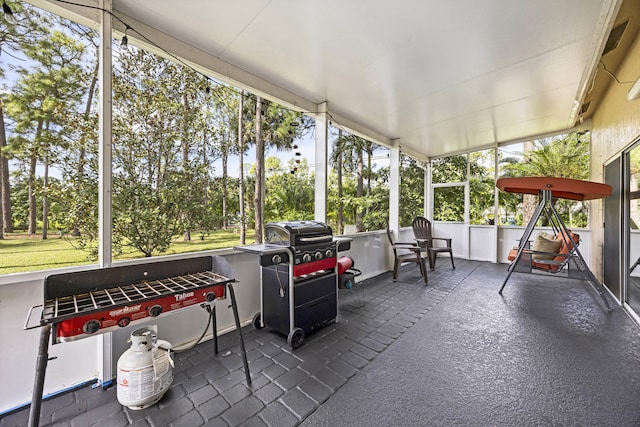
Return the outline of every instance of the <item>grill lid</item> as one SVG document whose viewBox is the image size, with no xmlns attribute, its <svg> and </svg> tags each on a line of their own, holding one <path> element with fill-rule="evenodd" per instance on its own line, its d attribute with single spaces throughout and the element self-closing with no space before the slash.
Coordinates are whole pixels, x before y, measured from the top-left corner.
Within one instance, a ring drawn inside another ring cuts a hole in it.
<svg viewBox="0 0 640 427">
<path fill-rule="evenodd" d="M 265 228 L 266 242 L 272 244 L 287 246 L 296 246 L 323 243 L 332 241 L 332 229 L 326 224 L 316 221 L 290 221 L 288 222 L 276 222 L 268 223 Z"/>
</svg>

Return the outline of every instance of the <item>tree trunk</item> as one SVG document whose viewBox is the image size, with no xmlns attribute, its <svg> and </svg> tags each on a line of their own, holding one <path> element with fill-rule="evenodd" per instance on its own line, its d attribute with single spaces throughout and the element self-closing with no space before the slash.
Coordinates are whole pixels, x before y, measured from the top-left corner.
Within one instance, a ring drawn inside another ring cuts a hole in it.
<svg viewBox="0 0 640 427">
<path fill-rule="evenodd" d="M 337 191 L 338 207 L 337 216 L 338 234 L 340 235 L 344 234 L 343 199 L 342 201 L 343 193 L 342 183 L 343 177 L 343 154 L 340 148 L 336 147 L 338 150 L 338 154 L 336 163 L 337 169 Z M 342 141 L 342 131 L 343 130 L 339 129 L 338 138 L 339 141 Z"/>
<path fill-rule="evenodd" d="M 0 240 L 2 240 L 4 239 L 3 224 L 3 214 L 2 216 L 3 211 L 2 207 L 2 203 L 0 203 Z M 2 195 L 2 189 L 0 186 L 0 199 Z M 2 165 L 0 162 L 0 175 L 1 173 Z"/>
<path fill-rule="evenodd" d="M 255 208 L 255 242 L 259 244 L 263 242 L 262 233 L 263 235 L 263 215 L 264 207 L 263 192 L 265 179 L 264 164 L 264 144 L 262 132 L 262 101 L 261 97 L 256 97 L 256 118 L 255 122 L 256 126 L 255 133 L 256 131 L 256 169 L 256 178 L 254 200 Z"/>
<path fill-rule="evenodd" d="M 224 148 L 222 151 L 222 185 L 223 189 L 222 200 L 222 228 L 227 230 L 228 226 L 228 217 L 227 206 L 228 190 L 227 186 L 228 178 L 228 139 L 228 133 L 227 135 L 227 142 L 225 142 Z"/>
<path fill-rule="evenodd" d="M 538 200 L 536 195 L 531 195 L 523 194 L 523 206 L 522 210 L 523 214 L 523 225 L 528 224 L 535 211 L 537 204 Z M 523 146 L 525 159 L 528 163 L 528 153 L 535 150 L 535 145 L 533 141 L 526 141 Z"/>
<path fill-rule="evenodd" d="M 44 181 L 43 189 L 43 193 L 42 208 L 43 212 L 42 221 L 42 239 L 46 240 L 48 237 L 48 183 L 49 161 L 48 154 L 45 158 L 44 166 L 44 170 L 43 183 Z"/>
<path fill-rule="evenodd" d="M 240 225 L 240 244 L 244 246 L 246 239 L 246 223 L 245 212 L 244 189 L 244 171 L 243 158 L 244 154 L 243 131 L 243 109 L 244 93 L 242 90 L 240 94 L 238 117 L 238 130 L 239 164 L 239 203 Z"/>
<path fill-rule="evenodd" d="M 357 148 L 357 190 L 356 195 L 358 199 L 362 198 L 364 193 L 363 170 L 364 165 L 363 156 L 363 151 L 361 148 Z M 357 206 L 356 219 L 356 232 L 363 232 L 363 213 L 361 208 Z"/>
<path fill-rule="evenodd" d="M 99 60 L 99 55 L 96 51 L 96 58 L 97 58 L 95 66 L 92 72 L 92 78 L 87 95 L 87 99 L 85 104 L 84 119 L 86 121 L 90 120 L 91 107 L 92 107 L 96 86 L 98 82 Z M 84 172 L 86 161 L 86 134 L 83 133 L 80 139 L 77 174 L 76 179 L 76 185 L 84 185 Z M 75 222 L 72 226 L 72 237 L 79 237 L 81 234 L 80 230 Z M 79 211 L 76 216 L 80 215 Z M 97 45 L 95 50 L 98 50 Z"/>
<path fill-rule="evenodd" d="M 372 193 L 371 180 L 372 170 L 371 172 L 372 164 L 372 154 L 371 143 L 367 143 L 367 196 L 370 197 Z M 369 206 L 367 206 L 365 211 L 368 216 L 369 213 Z"/>
<path fill-rule="evenodd" d="M 1 228 L 0 232 L 5 233 L 3 232 L 9 233 L 13 232 L 12 210 L 10 196 L 9 166 L 8 159 L 4 153 L 4 150 L 7 145 L 4 120 L 3 105 L 0 100 L 0 185 L 1 207 L 2 219 L 0 223 Z"/>
<path fill-rule="evenodd" d="M 182 163 L 183 171 L 190 175 L 189 168 L 189 143 L 187 135 L 188 135 L 188 118 L 190 107 L 188 97 L 186 91 L 182 94 L 183 110 L 183 118 L 184 116 L 182 134 Z M 191 223 L 191 212 L 188 210 L 184 210 L 182 214 L 184 218 L 186 226 L 183 235 L 183 241 L 191 241 L 191 235 L 190 231 Z"/>
<path fill-rule="evenodd" d="M 35 193 L 36 177 L 37 155 L 37 147 L 34 147 L 34 152 L 31 154 L 28 181 L 28 201 L 29 217 L 28 234 L 32 235 L 36 233 L 36 216 L 37 214 L 36 209 L 37 207 Z M 35 138 L 34 139 L 34 145 L 37 145 L 40 140 L 42 132 L 43 122 L 39 121 L 37 125 Z"/>
<path fill-rule="evenodd" d="M 28 234 L 32 235 L 36 233 L 36 206 L 35 187 L 36 165 L 37 163 L 35 155 L 31 155 L 28 180 L 28 209 L 29 211 Z"/>
</svg>

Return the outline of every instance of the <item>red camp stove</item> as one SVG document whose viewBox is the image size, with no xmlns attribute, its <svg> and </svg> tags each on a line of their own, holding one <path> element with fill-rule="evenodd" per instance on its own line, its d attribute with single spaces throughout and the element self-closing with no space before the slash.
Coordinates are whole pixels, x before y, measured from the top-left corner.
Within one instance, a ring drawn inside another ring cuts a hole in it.
<svg viewBox="0 0 640 427">
<path fill-rule="evenodd" d="M 199 305 L 210 313 L 215 351 L 218 352 L 215 300 L 226 298 L 227 287 L 229 292 L 237 330 L 240 336 L 241 351 L 247 383 L 251 382 L 234 292 L 232 285 L 235 281 L 231 267 L 223 257 L 206 256 L 193 258 L 115 267 L 52 275 L 45 278 L 44 287 L 44 303 L 33 307 L 29 311 L 24 329 L 42 327 L 30 415 L 29 426 L 38 424 L 47 360 L 50 335 L 54 344 L 85 338 L 109 331 Z M 35 310 L 41 308 L 39 324 L 33 325 L 31 319 Z"/>
<path fill-rule="evenodd" d="M 119 267 L 106 270 L 98 275 L 96 271 L 91 271 L 50 276 L 45 280 L 45 300 L 41 317 L 41 325 L 53 324 L 53 343 L 76 340 L 98 332 L 106 332 L 151 317 L 155 317 L 202 303 L 209 303 L 225 297 L 225 285 L 232 280 L 209 270 L 205 270 L 206 265 L 198 266 L 191 260 L 192 265 L 184 261 L 172 261 L 152 266 L 140 265 L 133 269 L 126 267 Z M 188 272 L 191 267 L 198 267 L 204 270 Z M 165 275 L 173 272 L 171 278 Z"/>
</svg>

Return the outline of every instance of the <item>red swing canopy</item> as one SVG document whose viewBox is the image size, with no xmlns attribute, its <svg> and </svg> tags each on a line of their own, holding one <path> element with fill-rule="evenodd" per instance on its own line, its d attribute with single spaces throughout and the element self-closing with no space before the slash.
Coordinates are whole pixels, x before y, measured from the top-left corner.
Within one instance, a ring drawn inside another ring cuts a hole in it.
<svg viewBox="0 0 640 427">
<path fill-rule="evenodd" d="M 540 190 L 551 190 L 553 197 L 580 201 L 604 198 L 611 195 L 612 189 L 610 185 L 588 181 L 567 178 L 547 177 L 518 177 L 516 178 L 501 178 L 497 180 L 496 185 L 502 191 L 514 193 L 532 194 L 537 195 Z"/>
</svg>

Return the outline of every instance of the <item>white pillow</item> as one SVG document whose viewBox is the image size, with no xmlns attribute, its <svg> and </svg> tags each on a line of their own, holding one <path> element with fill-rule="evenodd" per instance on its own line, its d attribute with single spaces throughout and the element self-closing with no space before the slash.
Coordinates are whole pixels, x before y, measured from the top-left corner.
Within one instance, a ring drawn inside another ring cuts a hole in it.
<svg viewBox="0 0 640 427">
<path fill-rule="evenodd" d="M 554 239 L 553 235 L 547 233 L 541 232 L 536 238 L 533 244 L 533 248 L 532 248 L 534 252 L 532 256 L 533 260 L 549 260 L 554 259 L 556 255 L 537 254 L 536 251 L 558 254 L 563 243 L 561 239 Z"/>
</svg>

